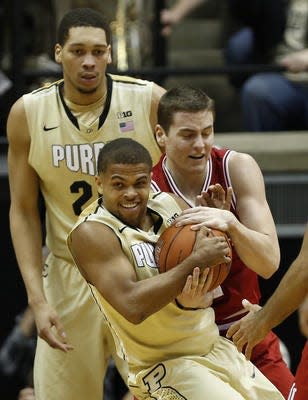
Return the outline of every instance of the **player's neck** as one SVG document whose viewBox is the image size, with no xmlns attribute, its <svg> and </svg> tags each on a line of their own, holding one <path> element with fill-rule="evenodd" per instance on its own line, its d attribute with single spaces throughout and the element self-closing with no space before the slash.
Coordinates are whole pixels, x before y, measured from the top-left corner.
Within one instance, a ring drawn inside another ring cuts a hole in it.
<svg viewBox="0 0 308 400">
<path fill-rule="evenodd" d="M 64 81 L 64 84 L 62 88 L 62 93 L 65 100 L 77 106 L 90 106 L 96 103 L 101 102 L 105 103 L 107 95 L 107 83 L 106 78 L 102 83 L 94 92 L 90 93 L 84 93 Z"/>
<path fill-rule="evenodd" d="M 140 227 L 143 231 L 147 232 L 151 230 L 153 227 L 154 223 L 154 219 L 152 215 L 148 210 L 144 218 Z"/>
<path fill-rule="evenodd" d="M 206 171 L 202 172 L 199 174 L 194 173 L 194 174 L 189 173 L 189 174 L 182 171 L 177 171 L 175 168 L 173 169 L 169 166 L 168 161 L 166 166 L 173 179 L 174 182 L 179 190 L 186 199 L 190 200 L 191 203 L 195 204 L 196 198 L 201 192 L 203 188 L 206 175 Z"/>
</svg>

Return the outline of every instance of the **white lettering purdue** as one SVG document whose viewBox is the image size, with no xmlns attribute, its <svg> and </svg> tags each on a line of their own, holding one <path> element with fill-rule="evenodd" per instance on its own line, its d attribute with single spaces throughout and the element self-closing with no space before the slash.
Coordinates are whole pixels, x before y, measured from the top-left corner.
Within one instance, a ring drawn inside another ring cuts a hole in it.
<svg viewBox="0 0 308 400">
<path fill-rule="evenodd" d="M 100 150 L 105 144 L 100 142 L 92 144 L 87 143 L 78 145 L 76 144 L 72 145 L 68 144 L 64 146 L 60 145 L 52 145 L 52 156 L 53 164 L 56 168 L 61 167 L 63 163 L 69 171 L 75 172 L 79 172 L 90 175 L 95 175 L 96 171 L 96 163 L 98 155 Z"/>
<path fill-rule="evenodd" d="M 151 268 L 157 268 L 154 257 L 154 247 L 152 244 L 148 243 L 139 243 L 131 246 L 132 252 L 134 256 L 136 264 L 139 267 L 143 267 L 147 266 Z"/>
</svg>

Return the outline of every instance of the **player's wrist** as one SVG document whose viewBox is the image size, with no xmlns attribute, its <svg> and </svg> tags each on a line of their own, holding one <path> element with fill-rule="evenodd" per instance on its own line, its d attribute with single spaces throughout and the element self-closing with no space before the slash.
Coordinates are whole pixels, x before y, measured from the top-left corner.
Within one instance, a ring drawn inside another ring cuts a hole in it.
<svg viewBox="0 0 308 400">
<path fill-rule="evenodd" d="M 197 307 L 186 307 L 179 302 L 180 301 L 175 298 L 175 303 L 177 306 L 179 308 L 183 310 L 198 310 L 201 308 Z"/>
</svg>

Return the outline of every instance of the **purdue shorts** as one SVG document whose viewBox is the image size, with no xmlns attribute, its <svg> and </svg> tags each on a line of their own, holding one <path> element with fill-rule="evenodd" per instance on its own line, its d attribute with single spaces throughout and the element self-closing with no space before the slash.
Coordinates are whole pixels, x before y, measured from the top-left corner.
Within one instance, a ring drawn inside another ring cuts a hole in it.
<svg viewBox="0 0 308 400">
<path fill-rule="evenodd" d="M 283 396 L 273 385 L 251 362 L 246 360 L 243 354 L 239 353 L 234 345 L 227 339 L 220 337 L 209 354 L 202 356 L 183 357 L 164 361 L 134 375 L 129 376 L 129 388 L 139 400 L 161 399 L 168 400 L 203 400 L 207 399 L 218 400 L 283 400 Z"/>
</svg>

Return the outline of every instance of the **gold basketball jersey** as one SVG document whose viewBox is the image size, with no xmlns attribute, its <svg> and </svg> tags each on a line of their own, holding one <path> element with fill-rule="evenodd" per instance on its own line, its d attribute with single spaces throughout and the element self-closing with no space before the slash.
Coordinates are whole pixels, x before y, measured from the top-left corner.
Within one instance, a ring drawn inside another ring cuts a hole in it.
<svg viewBox="0 0 308 400">
<path fill-rule="evenodd" d="M 94 176 L 96 172 L 96 162 L 99 151 L 106 142 L 121 137 L 129 137 L 143 144 L 151 154 L 154 163 L 158 160 L 160 153 L 149 121 L 153 83 L 148 81 L 127 77 L 107 75 L 107 92 L 105 106 L 98 119 L 88 126 L 79 123 L 65 103 L 62 93 L 63 80 L 51 84 L 23 96 L 24 103 L 31 140 L 29 162 L 40 178 L 40 186 L 46 205 L 46 215 L 47 247 L 57 256 L 70 261 L 66 246 L 66 238 L 68 233 L 83 209 L 97 198 Z"/>
<path fill-rule="evenodd" d="M 108 320 L 116 342 L 119 356 L 126 358 L 130 367 L 130 372 L 136 373 L 140 370 L 148 367 L 155 363 L 189 354 L 189 356 L 207 354 L 218 337 L 218 329 L 214 321 L 214 313 L 212 308 L 196 310 L 183 310 L 177 307 L 174 303 L 170 303 L 138 325 L 134 325 L 128 321 L 111 306 L 100 294 L 95 287 L 91 286 L 93 294 Z M 104 224 L 110 227 L 120 240 L 123 251 L 133 266 L 138 280 L 146 279 L 159 274 L 154 257 L 154 246 L 163 230 L 171 224 L 176 216 L 182 211 L 172 196 L 166 193 L 161 193 L 151 194 L 148 205 L 148 210 L 152 215 L 155 222 L 153 228 L 147 232 L 127 226 L 104 208 L 99 199 L 86 210 L 82 214 L 74 229 L 85 220 L 96 221 Z M 68 247 L 70 242 L 70 238 L 68 238 Z"/>
</svg>

